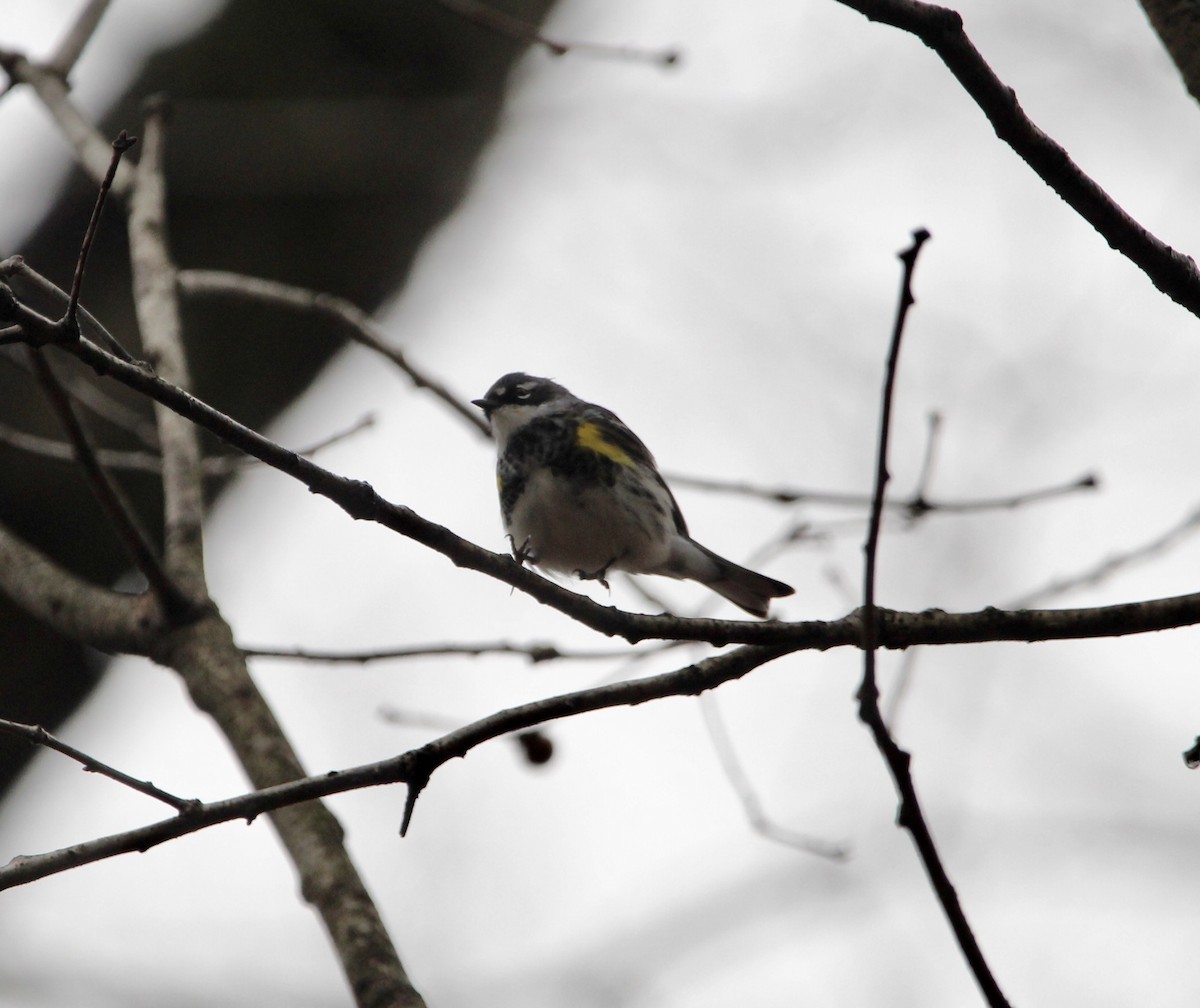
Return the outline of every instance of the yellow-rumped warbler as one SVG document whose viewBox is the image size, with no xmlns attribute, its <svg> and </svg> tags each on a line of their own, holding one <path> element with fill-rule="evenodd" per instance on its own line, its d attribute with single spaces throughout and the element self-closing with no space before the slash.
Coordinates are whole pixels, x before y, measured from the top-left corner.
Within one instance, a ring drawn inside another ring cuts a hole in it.
<svg viewBox="0 0 1200 1008">
<path fill-rule="evenodd" d="M 551 571 L 573 572 L 581 578 L 602 581 L 610 570 L 697 580 L 755 616 L 766 617 L 770 599 L 794 593 L 790 586 L 727 561 L 691 539 L 679 508 L 647 448 L 612 411 L 580 399 L 553 381 L 517 372 L 498 379 L 482 399 L 473 400 L 489 420 L 497 449 L 497 478 L 503 522 L 517 558 Z"/>
</svg>

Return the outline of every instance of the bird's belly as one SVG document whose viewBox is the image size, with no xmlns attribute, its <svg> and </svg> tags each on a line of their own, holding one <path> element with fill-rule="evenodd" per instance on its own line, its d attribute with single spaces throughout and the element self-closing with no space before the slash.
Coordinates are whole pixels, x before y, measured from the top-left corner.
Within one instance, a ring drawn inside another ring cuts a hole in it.
<svg viewBox="0 0 1200 1008">
<path fill-rule="evenodd" d="M 566 479 L 544 472 L 531 477 L 513 512 L 507 529 L 517 550 L 524 548 L 536 565 L 550 571 L 597 573 L 610 569 L 644 573 L 653 572 L 666 563 L 675 529 L 660 501 L 616 493 L 609 486 L 579 488 Z"/>
</svg>

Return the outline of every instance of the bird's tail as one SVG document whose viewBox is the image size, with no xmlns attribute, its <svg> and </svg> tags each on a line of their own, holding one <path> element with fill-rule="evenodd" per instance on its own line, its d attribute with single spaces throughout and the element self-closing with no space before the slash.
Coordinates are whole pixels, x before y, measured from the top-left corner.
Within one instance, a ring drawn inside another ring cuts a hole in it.
<svg viewBox="0 0 1200 1008">
<path fill-rule="evenodd" d="M 791 586 L 743 567 L 723 558 L 690 539 L 679 538 L 673 546 L 669 563 L 671 570 L 663 572 L 676 577 L 696 580 L 724 597 L 750 614 L 763 618 L 767 618 L 770 599 L 792 595 L 795 591 Z"/>
</svg>

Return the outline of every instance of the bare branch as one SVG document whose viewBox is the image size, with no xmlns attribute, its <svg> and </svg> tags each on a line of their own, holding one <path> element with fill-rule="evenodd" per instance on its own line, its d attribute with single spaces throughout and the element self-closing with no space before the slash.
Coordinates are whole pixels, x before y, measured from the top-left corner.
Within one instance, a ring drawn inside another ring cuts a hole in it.
<svg viewBox="0 0 1200 1008">
<path fill-rule="evenodd" d="M 914 34 L 934 50 L 989 120 L 999 138 L 1010 146 L 1027 165 L 1105 239 L 1108 244 L 1138 266 L 1159 290 L 1196 316 L 1200 314 L 1200 273 L 1193 259 L 1161 241 L 1128 214 L 1072 160 L 1066 151 L 1032 122 L 1019 105 L 1015 92 L 998 78 L 964 32 L 961 17 L 956 11 L 917 0 L 836 0 L 869 18 Z"/>
<path fill-rule="evenodd" d="M 96 201 L 80 248 L 63 323 L 69 331 L 78 334 L 78 305 L 88 259 L 106 201 L 122 158 L 123 154 L 136 144 L 138 138 L 129 136 L 123 129 L 112 143 L 112 157 L 108 168 L 99 186 Z"/>
<path fill-rule="evenodd" d="M 857 613 L 834 622 L 795 622 L 690 619 L 628 613 L 592 602 L 515 563 L 510 556 L 485 550 L 406 508 L 385 501 L 366 483 L 339 476 L 289 451 L 155 375 L 146 365 L 125 363 L 84 338 L 67 349 L 87 365 L 160 402 L 213 433 L 228 444 L 297 479 L 314 492 L 329 498 L 355 519 L 374 521 L 443 554 L 458 566 L 482 572 L 604 634 L 621 636 L 633 643 L 650 638 L 701 641 L 717 644 L 787 642 L 797 649 L 861 645 Z M 918 644 L 964 643 L 999 640 L 1032 641 L 1138 634 L 1200 623 L 1200 592 L 1191 594 L 1094 608 L 1014 611 L 989 608 L 973 613 L 948 613 L 938 610 L 907 614 L 878 608 L 880 646 L 897 649 Z M 0 296 L 0 325 L 7 320 L 3 312 L 17 303 L 9 291 L 9 303 Z"/>
<path fill-rule="evenodd" d="M 71 101 L 66 83 L 56 68 L 46 67 L 33 63 L 20 53 L 0 50 L 0 65 L 14 82 L 28 85 L 52 116 L 75 151 L 78 162 L 96 184 L 101 182 L 107 172 L 111 155 L 111 145 L 80 112 Z M 132 176 L 127 165 L 122 165 L 115 177 L 112 187 L 113 194 L 124 196 L 129 192 Z"/>
<path fill-rule="evenodd" d="M 216 270 L 183 270 L 177 275 L 181 293 L 190 296 L 225 296 L 255 301 L 293 310 L 317 312 L 329 318 L 341 327 L 351 339 L 387 358 L 405 374 L 417 389 L 427 389 L 462 419 L 485 436 L 489 434 L 489 427 L 478 411 L 470 408 L 465 401 L 453 395 L 442 383 L 411 364 L 400 350 L 390 345 L 382 332 L 369 316 L 351 302 L 343 298 L 269 280 Z"/>
<path fill-rule="evenodd" d="M 56 751 L 80 763 L 85 771 L 96 773 L 109 778 L 116 782 L 171 806 L 180 812 L 185 812 L 201 804 L 197 799 L 184 799 L 156 787 L 153 783 L 135 778 L 106 764 L 57 738 L 38 725 L 28 725 L 0 719 L 0 732 L 23 738 L 31 743 Z"/>
<path fill-rule="evenodd" d="M 1010 602 L 1010 608 L 1024 608 L 1037 604 L 1044 604 L 1047 600 L 1078 588 L 1094 587 L 1124 568 L 1148 561 L 1161 554 L 1200 529 L 1200 507 L 1196 507 L 1179 521 L 1145 542 L 1122 552 L 1111 555 L 1093 566 L 1077 574 L 1055 580 Z"/>
<path fill-rule="evenodd" d="M 109 5 L 110 0 L 90 0 L 79 13 L 75 22 L 45 63 L 47 69 L 59 75 L 66 80 L 93 35 Z"/>
<path fill-rule="evenodd" d="M 17 430 L 6 424 L 0 422 L 0 443 L 34 454 L 59 461 L 70 462 L 75 461 L 75 451 L 71 444 Z M 162 463 L 159 453 L 99 448 L 94 446 L 93 451 L 96 459 L 103 468 L 110 471 L 130 471 L 161 475 Z M 223 477 L 246 469 L 258 461 L 253 458 L 238 454 L 205 457 L 202 462 L 202 471 L 205 478 Z M 374 421 L 373 414 L 366 414 L 346 429 L 338 431 L 296 451 L 299 455 L 310 457 L 372 425 Z"/>
<path fill-rule="evenodd" d="M 530 765 L 539 766 L 548 763 L 553 757 L 554 745 L 548 734 L 540 726 L 511 733 L 508 737 L 519 751 L 523 760 Z M 402 726 L 417 726 L 444 731 L 456 728 L 460 722 L 440 714 L 399 709 L 389 705 L 381 705 L 377 714 L 387 723 Z"/>
<path fill-rule="evenodd" d="M 375 661 L 424 657 L 465 656 L 475 657 L 485 655 L 502 654 L 526 657 L 532 665 L 554 660 L 607 660 L 630 657 L 630 652 L 601 649 L 589 651 L 564 651 L 551 644 L 535 644 L 521 645 L 502 641 L 476 644 L 439 644 L 355 652 L 347 651 L 323 651 L 297 648 L 293 649 L 242 648 L 242 653 L 248 657 L 294 659 L 326 663 L 363 664 Z"/>
<path fill-rule="evenodd" d="M 201 618 L 174 627 L 152 642 L 152 658 L 179 671 L 194 704 L 214 718 L 255 787 L 268 787 L 304 776 L 304 769 L 273 712 L 249 676 L 244 657 L 234 643 L 229 626 L 210 603 L 204 573 L 202 539 L 203 505 L 200 451 L 195 427 L 165 403 L 155 404 L 163 461 L 166 561 L 169 572 L 203 608 Z M 323 804 L 316 802 L 275 810 L 271 819 L 297 872 L 305 899 L 318 911 L 358 1005 L 423 1006 L 424 1002 L 409 982 L 388 932 L 344 845 L 341 824 Z M 136 312 L 147 351 L 168 378 L 186 386 L 188 371 L 181 337 L 175 270 L 166 245 L 165 186 L 162 169 L 166 109 L 161 101 L 150 104 L 143 150 L 130 200 L 129 229 Z"/>
<path fill-rule="evenodd" d="M 942 427 L 942 415 L 936 411 L 931 411 L 927 416 L 927 423 L 928 427 L 924 454 L 914 490 L 912 496 L 914 500 L 927 500 L 933 476 Z"/>
<path fill-rule="evenodd" d="M 131 595 L 92 585 L 51 561 L 39 551 L 13 534 L 7 527 L 0 525 L 0 590 L 18 606 L 62 635 L 108 653 L 119 652 L 142 655 L 149 654 L 152 639 L 163 621 L 156 598 L 151 594 Z"/>
<path fill-rule="evenodd" d="M 165 184 L 162 173 L 166 108 L 162 101 L 149 102 L 143 150 L 129 204 L 128 227 L 136 316 L 146 352 L 163 378 L 184 389 L 191 385 L 183 349 L 182 334 L 175 288 L 175 269 L 166 245 Z M 173 581 L 189 596 L 205 599 L 202 527 L 205 508 L 200 470 L 201 453 L 196 428 L 170 409 L 156 403 L 155 414 L 163 460 L 164 550 L 166 567 Z"/>
<path fill-rule="evenodd" d="M 529 23 L 514 17 L 478 0 L 437 0 L 442 6 L 471 22 L 526 45 L 543 47 L 554 56 L 562 56 L 572 52 L 579 52 L 596 57 L 653 64 L 665 68 L 677 66 L 682 56 L 677 49 L 652 50 L 635 47 L 586 42 L 568 43 L 549 39 Z"/>
<path fill-rule="evenodd" d="M 720 712 L 715 695 L 704 692 L 699 699 L 707 730 L 722 770 L 742 805 L 747 818 L 754 830 L 765 838 L 800 851 L 836 861 L 843 861 L 850 855 L 847 845 L 812 836 L 782 826 L 768 816 L 743 767 Z"/>
<path fill-rule="evenodd" d="M 40 350 L 29 346 L 27 350 L 32 367 L 56 414 L 68 434 L 73 458 L 80 466 L 106 517 L 132 560 L 170 616 L 183 619 L 192 610 L 191 604 L 164 569 L 154 547 L 127 499 L 100 463 L 87 435 L 73 409 L 69 399 Z"/>
<path fill-rule="evenodd" d="M 38 272 L 29 267 L 22 256 L 16 255 L 0 261 L 0 277 L 14 276 L 28 282 L 38 290 L 59 299 L 66 305 L 70 300 L 70 295 Z M 82 332 L 103 346 L 110 352 L 126 362 L 133 362 L 134 358 L 129 354 L 97 319 L 80 304 L 78 310 L 79 318 L 83 324 Z M 55 342 L 55 338 L 46 338 L 43 342 Z M 67 334 L 69 338 L 75 334 Z"/>
<path fill-rule="evenodd" d="M 1067 482 L 1012 494 L 975 499 L 962 500 L 929 498 L 919 481 L 917 491 L 905 497 L 886 497 L 884 504 L 885 510 L 903 512 L 911 517 L 919 517 L 932 512 L 959 513 L 1011 509 L 1048 499 L 1097 488 L 1100 480 L 1093 474 L 1089 473 Z M 672 486 L 743 495 L 783 504 L 805 503 L 866 509 L 872 504 L 870 494 L 815 490 L 783 486 L 770 487 L 743 481 L 732 481 L 674 474 L 666 477 Z"/>
<path fill-rule="evenodd" d="M 196 806 L 183 815 L 136 829 L 42 854 L 15 858 L 0 869 L 0 891 L 123 853 L 142 852 L 168 840 L 224 822 L 242 819 L 249 821 L 262 814 L 339 793 L 386 784 L 407 783 L 411 789 L 403 827 L 407 828 L 415 798 L 437 768 L 490 740 L 555 720 L 601 709 L 634 705 L 671 696 L 691 696 L 742 676 L 785 653 L 783 648 L 743 647 L 664 674 L 564 694 L 504 710 L 449 733 L 421 747 L 389 759 L 341 771 L 334 771 L 262 788 L 242 796 Z"/>
</svg>

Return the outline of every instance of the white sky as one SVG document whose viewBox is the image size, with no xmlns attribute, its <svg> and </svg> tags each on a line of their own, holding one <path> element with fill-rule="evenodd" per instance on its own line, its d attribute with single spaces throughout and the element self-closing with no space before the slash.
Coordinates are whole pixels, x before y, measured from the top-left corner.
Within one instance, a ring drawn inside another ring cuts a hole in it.
<svg viewBox="0 0 1200 1008">
<path fill-rule="evenodd" d="M 1197 505 L 1199 327 L 1069 211 L 996 137 L 935 56 L 917 41 L 823 0 L 735 5 L 699 0 L 568 0 L 548 30 L 556 37 L 682 48 L 678 71 L 531 52 L 468 201 L 427 245 L 410 287 L 381 321 L 413 357 L 470 398 L 509 369 L 545 373 L 618 411 L 672 471 L 850 491 L 869 485 L 881 367 L 899 277 L 895 255 L 918 225 L 930 228 L 902 362 L 892 470 L 900 493 L 916 480 L 930 409 L 945 415 L 933 492 L 948 498 L 1000 496 L 1099 472 L 1103 492 L 1005 512 L 930 520 L 884 538 L 879 601 L 897 608 L 997 606 L 1153 537 Z M 518 1006 L 958 1006 L 979 1001 L 895 815 L 890 782 L 853 710 L 857 657 L 836 652 L 782 660 L 715 695 L 765 807 L 782 825 L 853 844 L 851 862 L 836 866 L 771 844 L 752 834 L 719 769 L 696 702 L 677 700 L 579 718 L 552 728 L 560 758 L 534 773 L 499 741 L 438 772 L 419 803 L 410 837 L 396 838 L 403 794 L 385 789 L 332 801 L 414 979 L 433 1006 Z M 1178 755 L 1200 730 L 1194 630 L 1115 641 L 924 650 L 899 725 L 947 865 L 1003 988 L 1015 1004 L 1195 1005 L 1198 786 Z M 0 1006 L 348 1004 L 343 982 L 266 824 L 230 826 L 8 892 L 0 900 Z M 603 644 L 553 612 L 374 527 L 356 524 L 284 477 L 259 472 L 241 481 L 213 516 L 209 549 L 212 590 L 243 644 L 354 649 L 456 639 Z M 1142 223 L 1186 252 L 1200 247 L 1195 201 L 1200 117 L 1133 0 L 1088 3 L 958 3 L 973 39 L 1030 114 Z M 629 667 L 442 659 L 357 668 L 261 662 L 255 672 L 313 772 L 386 757 L 430 736 L 379 720 L 380 705 L 444 715 L 455 725 L 513 704 L 630 673 Z M 350 350 L 271 433 L 288 444 L 307 443 L 374 410 L 381 422 L 320 459 L 482 544 L 502 549 L 487 446 L 373 357 Z M 175 792 L 215 799 L 244 789 L 224 747 L 168 672 L 129 660 L 63 733 L 72 743 Z M 160 818 L 160 808 L 47 755 L 0 818 L 0 861 Z M 764 568 L 798 587 L 776 612 L 785 619 L 838 618 L 856 603 L 861 527 L 773 558 Z M 849 517 L 680 491 L 697 539 L 742 559 L 793 521 Z M 1171 554 L 1055 600 L 1086 606 L 1193 591 L 1200 544 L 1188 540 Z M 113 85 L 119 43 L 141 48 L 148 1 L 119 0 L 77 79 L 82 104 L 95 109 Z M 26 155 L 0 165 L 4 196 L 47 188 L 33 162 L 57 142 L 43 125 Z M 4 19 L 2 43 L 46 51 L 74 4 L 46 4 L 51 26 Z M 17 93 L 0 102 L 0 131 L 29 130 L 40 115 Z M 706 603 L 703 589 L 654 580 L 649 586 L 683 609 Z M 612 601 L 637 608 L 639 596 L 615 585 Z"/>
</svg>

